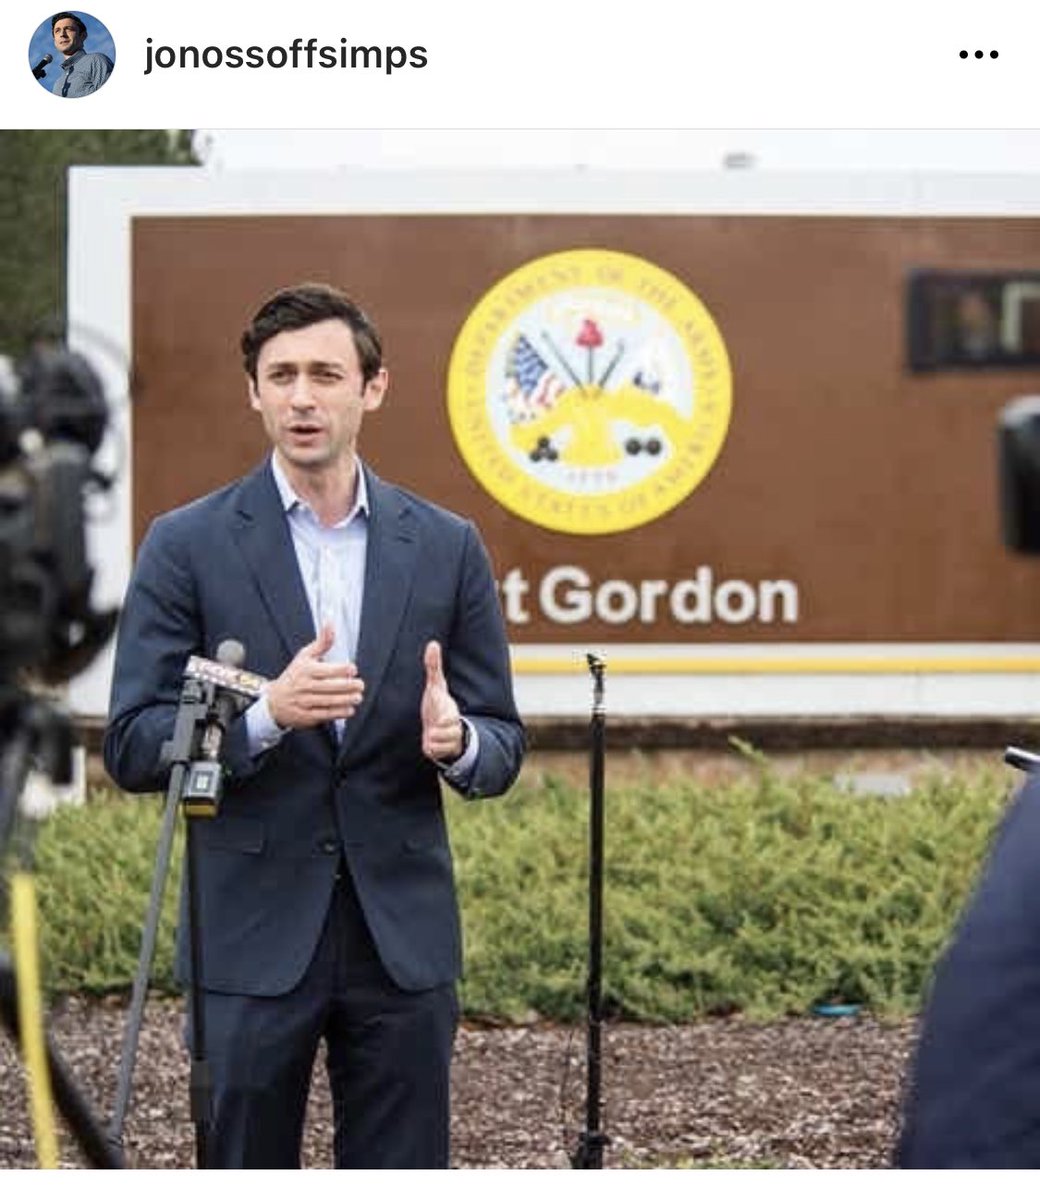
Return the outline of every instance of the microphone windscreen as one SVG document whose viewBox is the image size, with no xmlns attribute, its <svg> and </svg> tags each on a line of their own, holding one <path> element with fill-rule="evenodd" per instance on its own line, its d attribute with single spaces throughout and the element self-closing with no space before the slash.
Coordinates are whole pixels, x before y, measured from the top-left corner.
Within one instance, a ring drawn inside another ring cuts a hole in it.
<svg viewBox="0 0 1040 1200">
<path fill-rule="evenodd" d="M 225 639 L 219 643 L 216 653 L 217 661 L 224 665 L 238 668 L 243 666 L 246 658 L 246 652 L 242 643 L 235 639 Z"/>
</svg>

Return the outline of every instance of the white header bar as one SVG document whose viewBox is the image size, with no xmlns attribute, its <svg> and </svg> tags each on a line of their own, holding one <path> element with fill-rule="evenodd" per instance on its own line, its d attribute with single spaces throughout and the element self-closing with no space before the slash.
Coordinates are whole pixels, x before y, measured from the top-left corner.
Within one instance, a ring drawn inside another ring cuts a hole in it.
<svg viewBox="0 0 1040 1200">
<path fill-rule="evenodd" d="M 90 0 L 86 15 L 100 24 L 83 49 L 112 49 L 114 73 L 96 93 L 72 98 L 51 93 L 63 56 L 47 39 L 50 10 L 18 0 L 7 6 L 0 52 L 0 110 L 8 127 L 47 128 L 504 128 L 1029 128 L 1038 124 L 1035 80 L 1040 53 L 1037 8 L 1017 0 L 877 0 L 867 7 L 824 0 L 728 0 L 711 4 L 685 4 L 670 0 L 600 0 L 592 5 L 530 0 L 511 5 L 474 4 L 468 0 L 399 0 L 357 6 L 306 0 L 286 5 L 145 5 L 133 0 Z M 54 57 L 41 86 L 31 72 L 46 50 Z"/>
</svg>

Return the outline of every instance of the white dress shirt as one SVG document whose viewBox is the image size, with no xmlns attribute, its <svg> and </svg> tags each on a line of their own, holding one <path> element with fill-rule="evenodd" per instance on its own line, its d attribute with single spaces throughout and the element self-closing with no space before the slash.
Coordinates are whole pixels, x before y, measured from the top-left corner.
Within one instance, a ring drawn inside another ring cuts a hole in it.
<svg viewBox="0 0 1040 1200">
<path fill-rule="evenodd" d="M 365 475 L 358 460 L 355 502 L 347 515 L 333 526 L 324 525 L 310 506 L 296 494 L 274 454 L 270 464 L 289 525 L 299 570 L 316 630 L 330 623 L 335 635 L 333 644 L 322 660 L 329 662 L 353 662 L 356 658 L 363 596 L 368 534 L 369 503 Z M 272 717 L 264 694 L 245 713 L 249 749 L 254 756 L 274 747 L 287 732 Z M 465 787 L 478 753 L 478 734 L 471 722 L 463 718 L 470 734 L 464 754 L 451 765 L 441 768 L 448 779 Z M 341 737 L 345 721 L 335 721 L 337 732 Z"/>
</svg>

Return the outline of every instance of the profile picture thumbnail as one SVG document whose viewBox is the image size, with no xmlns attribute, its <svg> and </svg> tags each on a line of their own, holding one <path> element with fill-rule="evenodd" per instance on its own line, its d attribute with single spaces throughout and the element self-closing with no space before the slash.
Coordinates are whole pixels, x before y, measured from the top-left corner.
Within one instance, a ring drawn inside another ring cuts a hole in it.
<svg viewBox="0 0 1040 1200">
<path fill-rule="evenodd" d="M 108 80 L 113 72 L 116 56 L 114 41 L 107 27 L 91 14 L 77 10 L 56 12 L 42 21 L 32 35 L 29 51 L 30 69 L 40 85 L 56 96 L 68 99 L 82 98 L 98 91 Z"/>
</svg>

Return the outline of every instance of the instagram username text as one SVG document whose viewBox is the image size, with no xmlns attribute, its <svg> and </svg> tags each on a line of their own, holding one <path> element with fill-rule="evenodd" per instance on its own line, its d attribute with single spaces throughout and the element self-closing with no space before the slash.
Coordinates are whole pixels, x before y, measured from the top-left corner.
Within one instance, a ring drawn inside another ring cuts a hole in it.
<svg viewBox="0 0 1040 1200">
<path fill-rule="evenodd" d="M 300 69 L 382 69 L 389 75 L 395 70 L 426 67 L 429 54 L 424 46 L 367 46 L 351 45 L 346 37 L 341 38 L 339 46 L 319 45 L 316 37 L 305 41 L 297 37 L 290 46 L 249 47 L 233 46 L 224 47 L 183 45 L 176 47 L 165 45 L 153 46 L 153 39 L 146 38 L 146 64 L 143 74 L 151 74 L 154 69 L 246 68 L 256 69 L 266 67 Z"/>
</svg>

